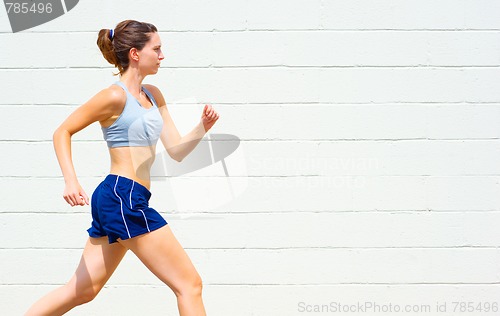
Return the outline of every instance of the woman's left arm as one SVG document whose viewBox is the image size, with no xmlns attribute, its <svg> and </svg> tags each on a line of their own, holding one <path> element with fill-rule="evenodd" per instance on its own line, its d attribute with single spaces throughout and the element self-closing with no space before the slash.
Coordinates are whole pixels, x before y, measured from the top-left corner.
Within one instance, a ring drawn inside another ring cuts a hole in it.
<svg viewBox="0 0 500 316">
<path fill-rule="evenodd" d="M 195 148 L 204 136 L 211 128 L 219 118 L 219 114 L 215 111 L 211 105 L 205 105 L 201 117 L 200 122 L 187 134 L 181 137 L 171 117 L 166 105 L 164 98 L 159 89 L 151 85 L 147 85 L 147 87 L 152 93 L 157 103 L 158 107 L 163 119 L 163 128 L 160 137 L 163 144 L 168 154 L 175 160 L 180 162 Z"/>
</svg>

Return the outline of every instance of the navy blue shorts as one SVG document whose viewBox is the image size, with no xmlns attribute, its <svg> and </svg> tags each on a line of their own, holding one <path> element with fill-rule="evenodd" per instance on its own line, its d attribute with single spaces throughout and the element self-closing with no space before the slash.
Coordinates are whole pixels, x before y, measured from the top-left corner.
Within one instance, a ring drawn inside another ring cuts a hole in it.
<svg viewBox="0 0 500 316">
<path fill-rule="evenodd" d="M 91 197 L 92 222 L 91 226 L 88 230 L 89 236 L 97 238 L 107 236 L 110 244 L 115 242 L 119 239 L 125 240 L 136 236 L 150 232 L 166 225 L 166 220 L 155 210 L 149 206 L 149 200 L 151 196 L 151 192 L 145 187 L 137 182 L 126 177 L 110 174 L 97 186 Z"/>
</svg>

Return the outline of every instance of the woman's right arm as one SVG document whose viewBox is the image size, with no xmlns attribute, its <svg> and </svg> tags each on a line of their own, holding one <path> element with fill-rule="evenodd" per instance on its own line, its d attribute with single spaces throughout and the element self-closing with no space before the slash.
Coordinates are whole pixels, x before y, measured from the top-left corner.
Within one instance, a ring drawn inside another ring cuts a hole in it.
<svg viewBox="0 0 500 316">
<path fill-rule="evenodd" d="M 65 182 L 64 198 L 71 206 L 89 204 L 88 198 L 78 181 L 72 160 L 71 147 L 71 136 L 91 124 L 97 121 L 102 121 L 112 116 L 113 114 L 121 112 L 126 101 L 126 95 L 118 90 L 113 88 L 108 88 L 101 91 L 84 104 L 79 107 L 72 113 L 68 117 L 55 131 L 53 135 L 53 143 L 56 154 Z"/>
</svg>

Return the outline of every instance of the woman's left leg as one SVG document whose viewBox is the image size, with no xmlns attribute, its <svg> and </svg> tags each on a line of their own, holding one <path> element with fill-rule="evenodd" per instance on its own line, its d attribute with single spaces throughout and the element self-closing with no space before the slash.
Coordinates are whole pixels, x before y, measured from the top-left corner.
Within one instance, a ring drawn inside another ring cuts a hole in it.
<svg viewBox="0 0 500 316">
<path fill-rule="evenodd" d="M 202 282 L 199 275 L 187 254 L 176 238 L 168 225 L 166 225 L 156 230 L 127 240 L 119 240 L 119 242 L 134 253 L 145 264 L 148 269 L 173 290 L 177 298 L 178 309 L 181 316 L 202 316 L 206 315 L 202 299 Z"/>
</svg>

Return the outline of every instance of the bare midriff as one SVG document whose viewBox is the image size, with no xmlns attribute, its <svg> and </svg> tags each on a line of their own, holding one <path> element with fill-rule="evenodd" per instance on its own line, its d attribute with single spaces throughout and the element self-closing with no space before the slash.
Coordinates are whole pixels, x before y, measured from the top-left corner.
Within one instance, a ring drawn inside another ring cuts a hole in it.
<svg viewBox="0 0 500 316">
<path fill-rule="evenodd" d="M 150 175 L 151 167 L 155 159 L 156 145 L 150 146 L 128 147 L 119 147 L 109 148 L 111 163 L 110 173 L 126 177 L 139 183 L 149 190 L 151 182 Z"/>
</svg>

